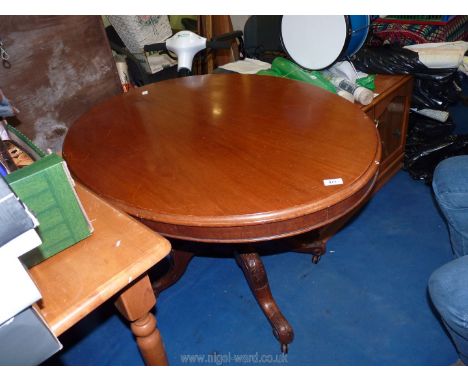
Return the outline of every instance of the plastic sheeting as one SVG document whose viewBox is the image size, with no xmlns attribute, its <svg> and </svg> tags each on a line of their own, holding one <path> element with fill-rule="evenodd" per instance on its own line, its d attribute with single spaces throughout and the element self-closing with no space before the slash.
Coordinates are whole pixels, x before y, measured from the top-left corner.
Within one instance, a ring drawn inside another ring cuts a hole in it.
<svg viewBox="0 0 468 382">
<path fill-rule="evenodd" d="M 446 122 L 442 122 L 411 112 L 409 118 L 409 124 L 407 142 L 408 144 L 422 142 L 428 142 L 434 140 L 440 139 L 449 135 L 452 134 L 455 128 L 455 124 L 451 118 L 449 117 Z"/>
<path fill-rule="evenodd" d="M 337 93 L 335 87 L 323 75 L 320 71 L 310 71 L 302 68 L 293 62 L 281 57 L 276 57 L 273 61 L 269 70 L 262 70 L 257 73 L 259 75 L 267 75 L 297 80 L 311 84 L 320 87 L 333 93 Z"/>
</svg>

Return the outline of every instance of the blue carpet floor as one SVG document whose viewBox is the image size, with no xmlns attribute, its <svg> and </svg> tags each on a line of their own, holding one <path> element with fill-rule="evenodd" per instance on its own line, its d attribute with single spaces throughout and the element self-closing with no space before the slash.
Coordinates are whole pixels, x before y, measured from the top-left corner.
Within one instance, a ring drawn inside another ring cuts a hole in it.
<svg viewBox="0 0 468 382">
<path fill-rule="evenodd" d="M 453 345 L 431 306 L 427 293 L 427 280 L 435 269 L 452 259 L 446 226 L 433 200 L 430 187 L 412 179 L 406 172 L 399 171 L 348 225 L 328 242 L 327 253 L 317 265 L 312 264 L 309 254 L 285 253 L 263 257 L 273 293 L 284 314 L 292 325 L 296 335 L 286 358 L 282 357 L 269 325 L 254 299 L 240 270 L 232 258 L 197 257 L 193 260 L 183 278 L 159 297 L 157 312 L 158 324 L 163 336 L 170 365 L 247 365 L 258 364 L 281 365 L 448 365 L 456 361 L 457 355 Z M 51 365 L 144 365 L 128 326 L 115 311 L 111 303 L 107 303 L 61 337 L 65 349 L 45 363 Z M 457 123 L 467 126 L 466 107 L 455 112 Z"/>
</svg>

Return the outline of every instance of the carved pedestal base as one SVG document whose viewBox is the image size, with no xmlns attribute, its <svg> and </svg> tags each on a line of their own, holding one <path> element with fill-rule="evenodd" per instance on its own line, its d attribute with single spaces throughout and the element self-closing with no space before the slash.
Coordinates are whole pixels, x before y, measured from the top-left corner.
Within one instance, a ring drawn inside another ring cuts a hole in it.
<svg viewBox="0 0 468 382">
<path fill-rule="evenodd" d="M 257 250 L 262 248 L 261 245 L 254 249 L 249 246 L 243 246 L 239 247 L 234 245 L 232 246 L 222 247 L 228 254 L 235 253 L 236 261 L 241 268 L 250 287 L 260 307 L 269 321 L 273 329 L 273 333 L 280 343 L 282 352 L 287 353 L 289 344 L 293 341 L 294 336 L 293 329 L 281 312 L 272 295 L 264 266 Z M 206 246 L 197 247 L 196 243 L 187 243 L 172 250 L 170 258 L 170 269 L 165 275 L 157 280 L 153 284 L 153 289 L 156 295 L 178 281 L 184 273 L 194 255 L 194 252 L 215 250 L 216 247 Z M 312 232 L 287 239 L 287 241 L 280 243 L 286 245 L 288 249 L 297 252 L 312 254 L 312 261 L 316 264 L 325 252 L 326 241 L 320 239 L 316 232 Z M 237 248 L 241 252 L 236 252 Z"/>
</svg>

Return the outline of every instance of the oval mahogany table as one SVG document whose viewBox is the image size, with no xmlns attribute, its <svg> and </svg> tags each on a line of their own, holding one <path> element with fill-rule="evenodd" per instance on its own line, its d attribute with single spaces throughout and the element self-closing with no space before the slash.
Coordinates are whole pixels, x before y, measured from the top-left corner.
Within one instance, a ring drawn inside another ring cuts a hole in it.
<svg viewBox="0 0 468 382">
<path fill-rule="evenodd" d="M 153 229 L 176 242 L 183 240 L 184 250 L 175 251 L 172 256 L 173 270 L 155 288 L 160 290 L 174 282 L 181 276 L 193 254 L 197 243 L 230 243 L 236 247 L 236 257 L 260 306 L 269 320 L 284 352 L 293 338 L 293 330 L 278 308 L 271 294 L 264 268 L 256 249 L 258 243 L 305 233 L 324 226 L 356 208 L 370 192 L 376 179 L 380 157 L 380 142 L 376 126 L 358 107 L 322 89 L 293 80 L 255 75 L 217 74 L 173 79 L 143 87 L 109 99 L 95 106 L 71 127 L 65 139 L 63 153 L 74 177 L 124 211 L 138 218 Z M 326 185 L 324 181 L 337 179 L 343 184 Z"/>
</svg>

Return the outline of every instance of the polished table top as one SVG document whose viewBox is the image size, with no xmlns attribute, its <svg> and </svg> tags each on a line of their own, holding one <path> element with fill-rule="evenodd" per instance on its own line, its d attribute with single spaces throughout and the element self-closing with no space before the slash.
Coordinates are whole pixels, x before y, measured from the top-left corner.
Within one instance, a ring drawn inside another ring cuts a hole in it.
<svg viewBox="0 0 468 382">
<path fill-rule="evenodd" d="M 376 127 L 358 106 L 319 88 L 293 80 L 255 75 L 217 74 L 174 79 L 135 89 L 126 94 L 113 97 L 95 106 L 71 127 L 64 142 L 64 156 L 74 176 L 93 190 L 125 211 L 140 218 L 152 228 L 169 237 L 212 242 L 246 242 L 264 240 L 293 235 L 319 227 L 340 217 L 359 204 L 371 190 L 377 174 L 380 157 L 380 143 Z M 325 186 L 324 180 L 342 178 L 343 185 Z"/>
</svg>

